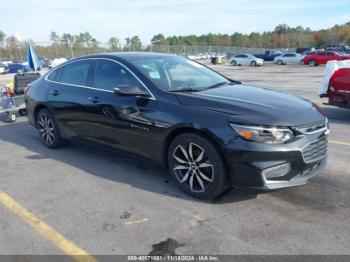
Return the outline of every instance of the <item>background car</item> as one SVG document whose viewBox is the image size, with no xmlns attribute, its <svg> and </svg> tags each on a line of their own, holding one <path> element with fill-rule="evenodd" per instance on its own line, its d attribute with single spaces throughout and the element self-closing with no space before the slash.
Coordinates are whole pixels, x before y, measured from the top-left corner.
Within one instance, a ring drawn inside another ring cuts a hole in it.
<svg viewBox="0 0 350 262">
<path fill-rule="evenodd" d="M 9 71 L 8 66 L 7 66 L 4 64 L 0 63 L 0 74 L 4 74 L 9 73 Z"/>
<path fill-rule="evenodd" d="M 350 55 L 343 55 L 333 51 L 321 51 L 319 52 L 315 52 L 308 55 L 304 57 L 304 63 L 305 65 L 316 66 L 321 64 L 325 64 L 329 61 L 334 60 L 343 60 L 350 59 Z"/>
<path fill-rule="evenodd" d="M 234 66 L 240 65 L 244 65 L 259 66 L 263 65 L 264 60 L 260 58 L 258 58 L 252 55 L 248 54 L 239 54 L 241 55 L 236 55 L 230 58 L 230 64 Z"/>
<path fill-rule="evenodd" d="M 332 61 L 327 64 L 324 77 L 322 84 L 321 90 L 320 97 L 328 97 L 328 104 L 340 107 L 350 108 L 350 60 L 345 60 L 343 61 Z"/>
<path fill-rule="evenodd" d="M 273 62 L 276 64 L 280 65 L 293 64 L 302 64 L 303 62 L 304 56 L 300 54 L 296 53 L 287 53 L 276 57 L 275 58 Z"/>
<path fill-rule="evenodd" d="M 265 61 L 273 61 L 275 57 L 280 55 L 283 54 L 279 51 L 275 50 L 266 50 L 265 53 L 261 54 L 254 54 L 255 57 L 263 59 Z"/>
<path fill-rule="evenodd" d="M 27 72 L 29 71 L 28 67 L 27 67 L 24 65 L 20 63 L 13 63 L 8 65 L 9 73 Z"/>
</svg>

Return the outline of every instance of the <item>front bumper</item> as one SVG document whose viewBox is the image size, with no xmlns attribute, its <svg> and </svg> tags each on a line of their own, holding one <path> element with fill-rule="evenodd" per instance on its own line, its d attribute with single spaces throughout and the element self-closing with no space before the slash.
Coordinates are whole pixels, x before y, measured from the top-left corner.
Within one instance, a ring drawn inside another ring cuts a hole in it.
<svg viewBox="0 0 350 262">
<path fill-rule="evenodd" d="M 305 184 L 308 180 L 321 172 L 325 169 L 327 161 L 327 132 L 323 132 L 310 135 L 296 136 L 292 142 L 278 145 L 257 143 L 236 138 L 235 140 L 225 146 L 223 150 L 228 164 L 231 176 L 231 181 L 233 186 L 244 187 L 266 190 L 271 190 L 301 185 Z M 313 146 L 311 153 L 311 158 L 304 152 L 309 148 L 309 144 Z M 319 142 L 321 140 L 320 149 L 323 155 L 317 155 Z M 279 173 L 272 170 L 277 170 L 280 166 Z M 266 174 L 273 174 L 273 176 L 266 176 Z M 271 172 L 265 172 L 271 170 Z"/>
</svg>

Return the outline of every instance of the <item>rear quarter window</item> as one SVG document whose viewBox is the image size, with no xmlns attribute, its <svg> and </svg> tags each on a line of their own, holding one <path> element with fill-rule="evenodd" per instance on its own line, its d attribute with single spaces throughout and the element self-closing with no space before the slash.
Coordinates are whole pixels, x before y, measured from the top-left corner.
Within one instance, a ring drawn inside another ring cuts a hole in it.
<svg viewBox="0 0 350 262">
<path fill-rule="evenodd" d="M 56 81 L 58 80 L 57 76 L 58 76 L 59 69 L 55 69 L 51 71 L 48 76 L 47 79 L 51 81 Z"/>
</svg>

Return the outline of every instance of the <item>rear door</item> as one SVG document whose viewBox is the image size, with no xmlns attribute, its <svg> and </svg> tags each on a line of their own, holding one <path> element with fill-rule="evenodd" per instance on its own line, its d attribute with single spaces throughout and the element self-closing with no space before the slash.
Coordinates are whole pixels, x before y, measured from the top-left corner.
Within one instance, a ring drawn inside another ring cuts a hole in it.
<svg viewBox="0 0 350 262">
<path fill-rule="evenodd" d="M 236 57 L 235 55 L 235 59 L 237 63 L 237 64 L 241 65 L 242 63 L 242 55 L 237 55 Z"/>
<path fill-rule="evenodd" d="M 248 55 L 242 55 L 241 64 L 244 65 L 249 65 L 250 63 L 250 59 L 249 61 Z"/>
<path fill-rule="evenodd" d="M 50 89 L 48 97 L 48 103 L 57 121 L 61 131 L 65 136 L 73 138 L 80 136 L 84 136 L 86 132 L 85 117 L 86 119 L 86 101 L 88 92 L 90 70 L 91 70 L 91 60 L 82 60 L 66 64 L 53 71 L 46 79 L 50 82 Z"/>
</svg>

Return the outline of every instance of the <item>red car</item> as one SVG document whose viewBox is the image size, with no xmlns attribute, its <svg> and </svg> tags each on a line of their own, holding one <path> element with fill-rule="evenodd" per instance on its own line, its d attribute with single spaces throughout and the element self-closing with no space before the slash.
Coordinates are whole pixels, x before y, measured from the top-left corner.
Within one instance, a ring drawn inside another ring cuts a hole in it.
<svg viewBox="0 0 350 262">
<path fill-rule="evenodd" d="M 304 57 L 304 63 L 305 65 L 316 66 L 321 64 L 325 64 L 329 61 L 334 60 L 343 60 L 350 59 L 350 55 L 343 55 L 333 51 L 319 51 L 310 54 Z"/>
<path fill-rule="evenodd" d="M 341 68 L 337 70 L 336 70 L 331 77 L 328 85 L 328 89 L 327 93 L 319 95 L 322 97 L 328 97 L 328 103 L 335 106 L 342 107 L 350 108 L 350 68 Z"/>
</svg>

